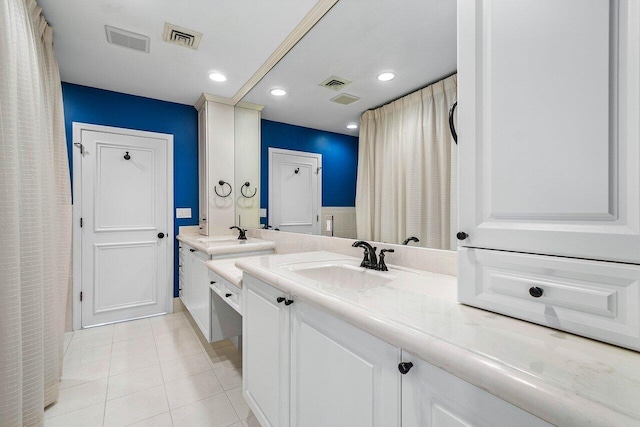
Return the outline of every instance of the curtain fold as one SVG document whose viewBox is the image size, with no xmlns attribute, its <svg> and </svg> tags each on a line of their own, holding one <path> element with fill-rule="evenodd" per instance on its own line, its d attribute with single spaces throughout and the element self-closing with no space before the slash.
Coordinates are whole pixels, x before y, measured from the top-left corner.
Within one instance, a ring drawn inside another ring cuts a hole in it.
<svg viewBox="0 0 640 427">
<path fill-rule="evenodd" d="M 450 134 L 448 123 L 448 110 L 457 99 L 457 76 L 456 74 L 377 109 L 367 111 L 361 116 L 356 197 L 357 238 L 398 244 L 411 235 L 418 237 L 422 246 L 441 249 L 455 248 L 454 232 L 457 210 L 457 148 Z"/>
<path fill-rule="evenodd" d="M 67 286 L 69 282 L 71 257 L 71 206 L 69 168 L 65 137 L 60 75 L 52 44 L 52 31 L 41 14 L 41 9 L 34 0 L 3 0 L 0 4 L 0 26 L 3 36 L 0 40 L 0 212 L 3 225 L 0 229 L 0 263 L 2 295 L 0 304 L 0 426 L 43 425 L 43 408 L 57 400 L 59 380 L 62 372 L 63 341 Z"/>
</svg>

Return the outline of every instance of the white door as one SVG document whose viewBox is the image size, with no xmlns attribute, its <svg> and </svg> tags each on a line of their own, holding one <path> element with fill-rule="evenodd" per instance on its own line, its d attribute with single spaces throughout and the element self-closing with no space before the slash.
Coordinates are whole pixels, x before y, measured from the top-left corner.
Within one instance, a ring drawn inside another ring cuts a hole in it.
<svg viewBox="0 0 640 427">
<path fill-rule="evenodd" d="M 168 151 L 172 144 L 172 136 L 109 128 L 93 130 L 81 124 L 80 141 L 82 145 L 81 176 L 75 176 L 74 182 L 81 186 L 81 211 L 82 222 L 81 235 L 81 257 L 82 327 L 124 320 L 167 312 L 172 280 L 173 249 L 172 240 L 172 203 L 167 191 L 170 175 L 168 171 Z"/>
<path fill-rule="evenodd" d="M 309 234 L 320 234 L 321 187 L 322 156 L 319 154 L 269 148 L 269 205 L 268 212 L 270 225 L 281 230 Z"/>
<path fill-rule="evenodd" d="M 458 95 L 460 208 L 459 231 L 469 234 L 462 246 L 640 263 L 640 94 L 640 2 L 627 0 L 610 1 L 556 0 L 492 0 L 488 1 L 460 0 L 458 4 Z M 531 25 L 544 22 L 544 29 Z"/>
</svg>

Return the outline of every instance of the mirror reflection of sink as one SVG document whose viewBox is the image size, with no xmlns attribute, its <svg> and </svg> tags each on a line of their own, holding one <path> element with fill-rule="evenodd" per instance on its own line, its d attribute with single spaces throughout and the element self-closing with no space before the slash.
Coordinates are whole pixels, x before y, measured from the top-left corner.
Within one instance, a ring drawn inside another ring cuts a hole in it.
<svg viewBox="0 0 640 427">
<path fill-rule="evenodd" d="M 380 272 L 346 264 L 324 264 L 326 265 L 304 266 L 290 266 L 289 270 L 296 274 L 329 286 L 334 286 L 349 290 L 371 289 L 382 286 L 398 278 L 389 272 Z"/>
</svg>

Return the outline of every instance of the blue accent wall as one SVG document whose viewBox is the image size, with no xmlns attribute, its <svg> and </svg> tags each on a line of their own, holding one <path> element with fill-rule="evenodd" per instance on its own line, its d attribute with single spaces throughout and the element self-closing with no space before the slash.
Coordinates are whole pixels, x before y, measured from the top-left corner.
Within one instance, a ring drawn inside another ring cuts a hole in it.
<svg viewBox="0 0 640 427">
<path fill-rule="evenodd" d="M 78 122 L 172 134 L 174 139 L 174 208 L 192 208 L 192 219 L 174 219 L 174 230 L 177 235 L 179 226 L 198 225 L 198 174 L 197 151 L 197 112 L 193 106 L 162 101 L 67 83 L 62 83 L 66 133 L 70 166 L 72 161 L 72 122 Z M 178 258 L 177 241 L 171 236 L 175 246 L 174 273 L 174 296 L 178 296 Z"/>
<path fill-rule="evenodd" d="M 268 208 L 268 151 L 270 147 L 322 154 L 323 173 L 322 192 L 322 206 L 349 207 L 355 206 L 356 177 L 357 172 L 358 138 L 351 136 L 265 120 L 261 120 L 261 208 Z M 263 224 L 265 219 L 261 218 Z"/>
</svg>

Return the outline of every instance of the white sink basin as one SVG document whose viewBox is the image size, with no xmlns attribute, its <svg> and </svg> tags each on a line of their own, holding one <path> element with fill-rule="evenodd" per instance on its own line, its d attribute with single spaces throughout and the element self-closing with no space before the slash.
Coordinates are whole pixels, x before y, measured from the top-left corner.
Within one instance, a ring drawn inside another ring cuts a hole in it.
<svg viewBox="0 0 640 427">
<path fill-rule="evenodd" d="M 382 286 L 396 279 L 398 277 L 390 273 L 366 269 L 361 267 L 345 264 L 334 264 L 330 264 L 307 266 L 309 265 L 291 266 L 287 268 L 296 274 L 329 286 L 338 287 L 349 290 L 371 289 Z"/>
<path fill-rule="evenodd" d="M 235 236 L 210 236 L 212 237 L 201 238 L 197 239 L 197 241 L 202 243 L 223 242 L 230 242 L 239 239 Z"/>
</svg>

